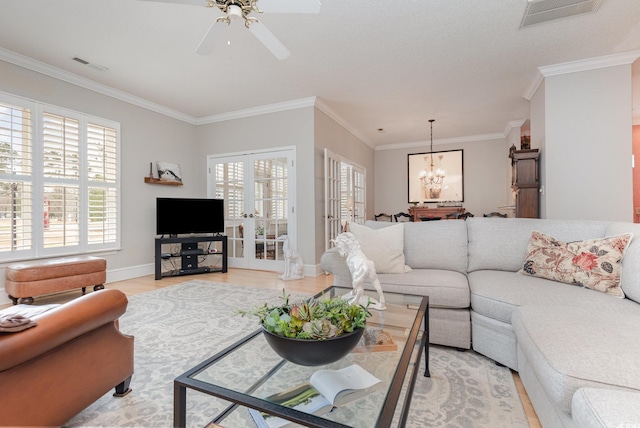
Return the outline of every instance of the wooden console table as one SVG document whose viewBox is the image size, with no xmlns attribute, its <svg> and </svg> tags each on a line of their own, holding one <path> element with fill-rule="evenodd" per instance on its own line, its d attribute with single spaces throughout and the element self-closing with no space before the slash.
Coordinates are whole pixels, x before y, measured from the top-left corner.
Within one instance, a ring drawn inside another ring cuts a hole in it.
<svg viewBox="0 0 640 428">
<path fill-rule="evenodd" d="M 443 220 L 447 220 L 447 214 L 453 214 L 457 213 L 462 214 L 466 211 L 463 207 L 439 207 L 435 208 L 425 207 L 413 207 L 409 208 L 409 212 L 412 216 L 414 222 L 421 221 L 421 218 L 435 218 L 439 217 Z"/>
</svg>

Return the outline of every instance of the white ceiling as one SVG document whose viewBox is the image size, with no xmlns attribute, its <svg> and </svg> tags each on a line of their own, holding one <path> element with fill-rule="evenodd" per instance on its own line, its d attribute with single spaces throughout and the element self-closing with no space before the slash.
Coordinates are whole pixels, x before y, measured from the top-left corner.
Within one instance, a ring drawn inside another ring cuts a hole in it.
<svg viewBox="0 0 640 428">
<path fill-rule="evenodd" d="M 434 137 L 436 143 L 475 137 L 503 135 L 510 122 L 529 118 L 529 102 L 523 97 L 537 77 L 539 67 L 630 51 L 640 50 L 640 0 L 603 0 L 599 11 L 519 29 L 527 0 L 323 0 L 319 15 L 265 14 L 258 17 L 291 52 L 290 58 L 279 62 L 239 21 L 232 24 L 211 56 L 200 56 L 194 50 L 217 15 L 216 10 L 192 6 L 129 0 L 1 0 L 0 5 L 0 47 L 141 98 L 193 118 L 214 118 L 229 112 L 316 97 L 354 133 L 373 148 L 428 140 L 430 118 L 434 118 Z M 75 62 L 74 56 L 109 69 L 102 72 Z"/>
</svg>

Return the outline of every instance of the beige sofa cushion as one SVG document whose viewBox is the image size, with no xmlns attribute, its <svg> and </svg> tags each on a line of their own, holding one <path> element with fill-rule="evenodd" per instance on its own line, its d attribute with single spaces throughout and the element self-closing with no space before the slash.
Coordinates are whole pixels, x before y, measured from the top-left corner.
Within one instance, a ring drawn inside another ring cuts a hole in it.
<svg viewBox="0 0 640 428">
<path fill-rule="evenodd" d="M 376 230 L 365 226 L 354 223 L 349 223 L 349 230 L 354 236 L 360 245 L 363 252 L 368 259 L 374 262 L 377 273 L 403 273 L 408 272 L 412 269 L 405 265 L 404 246 L 404 223 L 398 223 L 394 225 Z"/>
<path fill-rule="evenodd" d="M 618 297 L 623 298 L 624 294 L 620 286 L 620 275 L 622 268 L 622 260 L 626 250 L 632 238 L 632 234 L 626 234 L 602 238 L 570 242 L 559 241 L 550 235 L 533 231 L 528 246 L 523 267 L 518 273 L 552 280 L 564 283 L 586 287 Z"/>
</svg>

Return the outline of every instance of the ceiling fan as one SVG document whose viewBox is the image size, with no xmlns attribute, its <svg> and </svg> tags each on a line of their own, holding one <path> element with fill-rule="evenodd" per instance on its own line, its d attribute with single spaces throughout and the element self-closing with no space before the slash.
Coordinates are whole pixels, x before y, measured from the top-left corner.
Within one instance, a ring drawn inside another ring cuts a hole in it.
<svg viewBox="0 0 640 428">
<path fill-rule="evenodd" d="M 192 5 L 218 9 L 224 14 L 216 19 L 202 39 L 196 50 L 198 54 L 206 55 L 212 53 L 214 47 L 217 40 L 223 33 L 225 29 L 224 24 L 230 25 L 232 21 L 243 18 L 245 27 L 266 47 L 280 60 L 287 58 L 291 52 L 252 14 L 265 13 L 319 13 L 320 7 L 320 0 L 141 0 L 159 2 Z"/>
</svg>

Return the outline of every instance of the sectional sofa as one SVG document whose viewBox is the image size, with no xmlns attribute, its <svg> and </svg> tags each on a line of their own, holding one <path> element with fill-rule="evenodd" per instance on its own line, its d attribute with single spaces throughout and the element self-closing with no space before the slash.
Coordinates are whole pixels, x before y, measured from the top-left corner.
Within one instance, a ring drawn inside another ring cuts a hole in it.
<svg viewBox="0 0 640 428">
<path fill-rule="evenodd" d="M 545 427 L 621 426 L 620 424 L 640 424 L 640 249 L 640 225 L 621 222 L 486 218 L 472 219 L 409 223 L 367 222 L 365 226 L 353 225 L 351 229 L 368 257 L 374 260 L 383 289 L 428 295 L 430 299 L 430 342 L 463 349 L 470 348 L 518 372 L 540 420 Z M 344 259 L 333 249 L 324 253 L 321 259 L 322 268 L 334 275 L 336 285 L 351 285 L 351 276 Z M 562 260 L 554 258 L 557 254 L 578 248 L 576 255 Z"/>
</svg>

